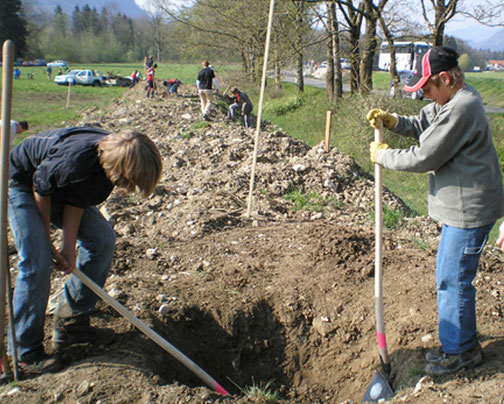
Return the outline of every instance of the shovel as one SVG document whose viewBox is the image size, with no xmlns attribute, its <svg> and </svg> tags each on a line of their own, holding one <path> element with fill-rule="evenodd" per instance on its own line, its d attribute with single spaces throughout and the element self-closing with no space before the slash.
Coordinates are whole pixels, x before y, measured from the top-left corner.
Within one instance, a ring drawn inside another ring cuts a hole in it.
<svg viewBox="0 0 504 404">
<path fill-rule="evenodd" d="M 373 378 L 361 402 L 377 402 L 381 400 L 388 400 L 394 396 L 393 391 L 388 381 L 391 371 L 391 366 L 387 348 L 384 321 L 383 296 L 382 267 L 383 248 L 382 215 L 382 166 L 375 162 L 375 249 L 375 298 L 376 330 L 380 360 L 382 371 L 378 371 Z M 374 133 L 376 143 L 381 143 L 383 139 L 383 122 L 379 119 L 377 119 L 378 128 Z"/>
</svg>

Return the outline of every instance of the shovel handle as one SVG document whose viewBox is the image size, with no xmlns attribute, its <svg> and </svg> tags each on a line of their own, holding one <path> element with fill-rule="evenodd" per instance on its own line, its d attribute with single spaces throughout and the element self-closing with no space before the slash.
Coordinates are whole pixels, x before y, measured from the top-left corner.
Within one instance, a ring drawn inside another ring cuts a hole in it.
<svg viewBox="0 0 504 404">
<path fill-rule="evenodd" d="M 389 367 L 390 361 L 387 348 L 384 321 L 383 294 L 383 220 L 382 197 L 383 180 L 382 179 L 382 166 L 376 162 L 374 167 L 375 175 L 375 300 L 376 322 L 376 329 L 379 352 L 383 367 Z M 383 123 L 380 119 L 376 119 L 378 127 L 374 133 L 376 143 L 383 143 Z"/>
<path fill-rule="evenodd" d="M 120 303 L 109 295 L 99 286 L 83 273 L 79 269 L 75 268 L 72 272 L 82 283 L 90 289 L 102 299 L 111 306 L 132 324 L 146 335 L 153 341 L 165 350 L 192 372 L 202 380 L 211 388 L 219 394 L 226 396 L 230 394 L 221 386 L 208 374 L 195 363 L 144 323 L 134 315 Z"/>
</svg>

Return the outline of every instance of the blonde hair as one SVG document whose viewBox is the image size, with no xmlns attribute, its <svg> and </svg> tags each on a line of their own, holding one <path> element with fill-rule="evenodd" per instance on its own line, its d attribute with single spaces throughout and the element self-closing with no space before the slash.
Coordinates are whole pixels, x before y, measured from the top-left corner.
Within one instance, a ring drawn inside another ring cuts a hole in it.
<svg viewBox="0 0 504 404">
<path fill-rule="evenodd" d="M 448 70 L 446 70 L 446 72 L 450 78 L 450 82 L 449 87 L 457 87 L 463 84 L 465 79 L 465 77 L 464 73 L 458 65 Z M 439 87 L 440 83 L 440 79 L 439 74 L 432 75 L 430 79 L 433 84 L 437 87 Z"/>
<path fill-rule="evenodd" d="M 119 132 L 110 134 L 98 143 L 98 150 L 100 163 L 111 182 L 124 192 L 134 192 L 137 186 L 140 189 L 145 197 L 149 196 L 154 190 L 161 176 L 162 170 L 161 156 L 157 147 L 149 137 L 141 133 L 131 130 L 124 130 Z"/>
</svg>

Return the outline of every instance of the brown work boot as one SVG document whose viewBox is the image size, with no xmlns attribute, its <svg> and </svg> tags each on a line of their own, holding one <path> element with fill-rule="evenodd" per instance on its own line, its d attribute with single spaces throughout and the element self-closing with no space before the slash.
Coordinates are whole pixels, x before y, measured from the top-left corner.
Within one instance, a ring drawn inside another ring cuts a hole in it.
<svg viewBox="0 0 504 404">
<path fill-rule="evenodd" d="M 112 342 L 115 336 L 114 332 L 110 329 L 105 328 L 101 329 L 89 326 L 89 318 L 78 317 L 66 319 L 55 317 L 52 339 L 52 343 L 55 350 L 58 351 L 71 345 L 78 344 L 106 345 Z"/>
<path fill-rule="evenodd" d="M 19 367 L 24 377 L 28 377 L 38 375 L 45 373 L 55 373 L 63 368 L 59 355 L 53 354 L 54 355 L 49 355 L 45 353 L 38 353 L 21 359 L 19 363 Z"/>
<path fill-rule="evenodd" d="M 477 366 L 482 363 L 483 360 L 481 347 L 478 342 L 474 347 L 469 350 L 459 354 L 448 354 L 442 353 L 437 357 L 433 354 L 427 359 L 431 359 L 431 362 L 428 362 L 425 369 L 426 373 L 432 376 L 442 376 L 455 373 L 464 368 L 472 368 Z"/>
</svg>

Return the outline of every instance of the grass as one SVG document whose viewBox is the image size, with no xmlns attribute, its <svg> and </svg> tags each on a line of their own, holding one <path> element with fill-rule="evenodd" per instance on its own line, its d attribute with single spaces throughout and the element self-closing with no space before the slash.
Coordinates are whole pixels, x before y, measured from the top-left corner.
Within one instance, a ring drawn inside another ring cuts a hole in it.
<svg viewBox="0 0 504 404">
<path fill-rule="evenodd" d="M 265 383 L 256 384 L 253 378 L 252 380 L 252 386 L 242 388 L 233 381 L 231 381 L 240 391 L 246 398 L 257 404 L 277 404 L 280 400 L 279 393 L 276 391 L 270 391 L 274 380 L 270 380 Z"/>
<path fill-rule="evenodd" d="M 335 105 L 331 130 L 331 146 L 353 157 L 364 170 L 372 174 L 373 168 L 369 160 L 368 144 L 373 138 L 373 132 L 365 117 L 370 108 L 377 107 L 407 115 L 417 114 L 426 103 L 409 99 L 393 99 L 377 91 L 364 99 L 358 95 L 346 95 Z M 307 86 L 303 95 L 298 96 L 294 84 L 284 83 L 282 90 L 274 89 L 272 83 L 267 87 L 263 119 L 273 122 L 283 130 L 313 146 L 323 142 L 326 120 L 326 111 L 331 108 L 327 103 L 324 89 Z M 386 187 L 404 200 L 411 209 L 421 215 L 427 215 L 428 173 L 419 174 L 389 170 L 384 170 L 383 180 Z M 472 82 L 476 89 L 482 92 L 483 98 L 488 105 L 501 105 L 504 101 L 504 73 L 489 74 L 485 73 L 467 73 L 468 81 L 487 79 L 487 83 Z M 504 113 L 487 114 L 500 162 L 504 162 Z M 384 140 L 394 148 L 407 148 L 414 142 L 385 130 Z M 275 114 L 275 109 L 267 105 L 291 105 L 293 97 L 301 97 L 302 101 L 297 107 L 279 115 Z M 374 82 L 376 87 L 388 88 L 389 74 L 384 72 L 374 72 Z M 498 94 L 486 95 L 486 89 L 493 86 L 499 89 Z M 489 236 L 492 243 L 499 233 L 496 225 Z M 248 91 L 253 101 L 258 99 L 258 92 L 255 88 Z"/>
<path fill-rule="evenodd" d="M 292 203 L 293 205 L 291 209 L 295 212 L 303 209 L 314 212 L 322 212 L 326 203 L 323 197 L 316 192 L 304 193 L 299 189 L 295 189 L 284 196 L 284 199 Z"/>
<path fill-rule="evenodd" d="M 53 128 L 69 126 L 73 125 L 81 119 L 84 112 L 92 108 L 103 110 L 110 107 L 110 102 L 122 96 L 127 88 L 107 86 L 99 87 L 90 87 L 77 85 L 70 88 L 70 99 L 69 106 L 67 110 L 68 87 L 55 84 L 53 80 L 57 69 L 53 69 L 53 76 L 50 82 L 47 77 L 45 67 L 20 67 L 22 79 L 13 81 L 13 92 L 11 114 L 12 120 L 25 120 L 29 122 L 30 129 L 19 138 L 15 140 L 15 145 L 26 137 Z M 160 63 L 156 73 L 156 78 L 161 79 L 179 78 L 183 84 L 195 84 L 197 74 L 201 67 L 198 63 L 188 65 L 180 64 L 168 64 Z M 109 72 L 118 73 L 123 76 L 130 76 L 135 68 L 144 74 L 145 69 L 142 63 L 131 64 L 77 64 L 69 66 L 70 69 L 94 69 L 105 75 Z M 237 68 L 232 66 L 214 66 L 219 76 Z M 33 80 L 27 80 L 28 73 L 33 73 Z"/>
</svg>

